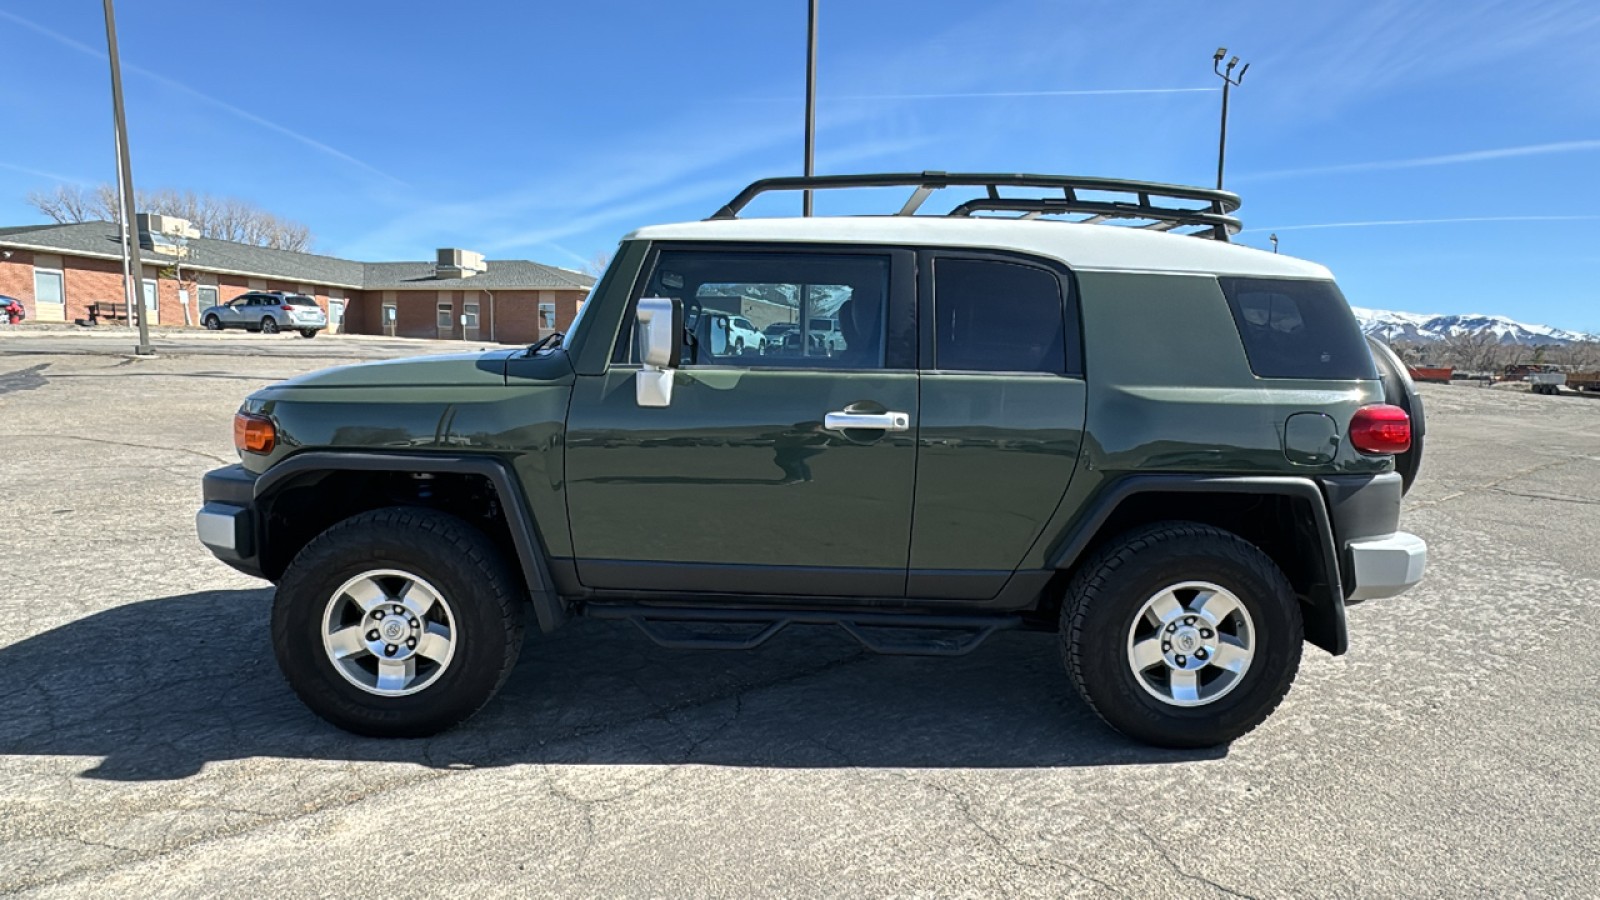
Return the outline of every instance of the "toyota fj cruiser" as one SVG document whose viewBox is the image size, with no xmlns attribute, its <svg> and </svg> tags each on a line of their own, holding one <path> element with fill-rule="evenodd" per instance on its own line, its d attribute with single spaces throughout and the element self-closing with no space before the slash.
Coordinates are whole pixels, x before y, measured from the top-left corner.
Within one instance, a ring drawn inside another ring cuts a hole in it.
<svg viewBox="0 0 1600 900">
<path fill-rule="evenodd" d="M 1136 739 L 1169 746 L 1217 745 L 1250 731 L 1286 696 L 1306 641 L 1334 655 L 1347 651 L 1346 605 L 1399 594 L 1422 578 L 1426 545 L 1398 528 L 1401 499 L 1421 461 L 1424 411 L 1404 368 L 1382 345 L 1366 343 L 1330 272 L 1318 265 L 1231 244 L 1238 196 L 1220 191 L 1090 177 L 923 174 L 768 179 L 751 185 L 707 221 L 645 228 L 628 235 L 566 336 L 530 347 L 375 363 L 311 373 L 251 394 L 234 420 L 242 462 L 205 475 L 199 539 L 232 567 L 277 583 L 271 640 L 287 681 L 312 710 L 338 726 L 367 735 L 427 735 L 460 722 L 489 701 L 519 657 L 526 613 L 545 632 L 576 615 L 633 621 L 655 641 L 680 648 L 753 648 L 790 624 L 837 624 L 874 651 L 959 655 L 1004 628 L 1055 631 L 1074 686 L 1105 722 Z M 764 192 L 885 186 L 913 189 L 897 215 L 741 219 L 743 208 Z M 790 341 L 753 354 L 723 331 L 735 316 L 755 322 L 837 320 L 841 342 Z M 929 195 L 947 188 L 959 203 L 921 215 Z"/>
</svg>

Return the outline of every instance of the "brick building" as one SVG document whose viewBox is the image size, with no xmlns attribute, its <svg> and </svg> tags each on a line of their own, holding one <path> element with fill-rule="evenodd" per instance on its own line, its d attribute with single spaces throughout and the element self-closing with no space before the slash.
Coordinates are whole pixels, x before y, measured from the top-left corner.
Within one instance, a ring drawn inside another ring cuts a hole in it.
<svg viewBox="0 0 1600 900">
<path fill-rule="evenodd" d="M 579 272 L 524 260 L 483 260 L 473 252 L 440 249 L 437 262 L 363 262 L 204 238 L 187 239 L 181 259 L 142 250 L 144 301 L 154 325 L 201 327 L 200 311 L 251 290 L 289 291 L 313 296 L 329 315 L 331 332 L 527 343 L 570 324 L 594 280 Z M 70 322 L 88 317 L 91 303 L 124 305 L 123 272 L 117 225 L 106 222 L 0 228 L 0 294 L 21 299 L 31 322 Z"/>
</svg>

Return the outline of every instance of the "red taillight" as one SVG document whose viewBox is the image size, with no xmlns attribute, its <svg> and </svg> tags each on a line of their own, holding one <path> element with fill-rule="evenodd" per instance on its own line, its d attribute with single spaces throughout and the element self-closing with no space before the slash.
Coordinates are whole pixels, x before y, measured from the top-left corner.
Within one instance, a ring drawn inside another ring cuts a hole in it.
<svg viewBox="0 0 1600 900">
<path fill-rule="evenodd" d="M 1397 454 L 1406 452 L 1411 447 L 1411 428 L 1409 416 L 1401 407 L 1385 404 L 1365 406 L 1357 410 L 1349 423 L 1349 435 L 1352 445 L 1359 451 L 1369 454 Z"/>
<path fill-rule="evenodd" d="M 280 307 L 282 311 L 289 312 L 293 312 L 295 307 L 288 305 L 284 305 Z"/>
</svg>

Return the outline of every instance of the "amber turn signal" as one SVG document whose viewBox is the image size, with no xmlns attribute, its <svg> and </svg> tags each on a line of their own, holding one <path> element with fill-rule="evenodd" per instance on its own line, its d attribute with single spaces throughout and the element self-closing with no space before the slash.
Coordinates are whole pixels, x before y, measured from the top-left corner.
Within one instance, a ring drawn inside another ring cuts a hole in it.
<svg viewBox="0 0 1600 900">
<path fill-rule="evenodd" d="M 275 445 L 275 426 L 269 418 L 241 412 L 236 414 L 234 421 L 234 443 L 237 450 L 265 454 L 271 452 Z"/>
</svg>

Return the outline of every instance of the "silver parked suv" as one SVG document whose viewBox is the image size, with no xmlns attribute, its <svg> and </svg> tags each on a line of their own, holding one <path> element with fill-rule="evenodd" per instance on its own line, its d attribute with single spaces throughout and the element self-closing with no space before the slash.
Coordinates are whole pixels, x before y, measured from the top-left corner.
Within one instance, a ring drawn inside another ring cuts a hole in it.
<svg viewBox="0 0 1600 900">
<path fill-rule="evenodd" d="M 200 312 L 200 321 L 208 330 L 221 330 L 227 328 L 238 328 L 272 334 L 287 330 L 296 330 L 303 338 L 312 338 L 328 324 L 327 316 L 311 296 L 282 292 L 249 292 L 225 303 L 206 308 Z"/>
</svg>

